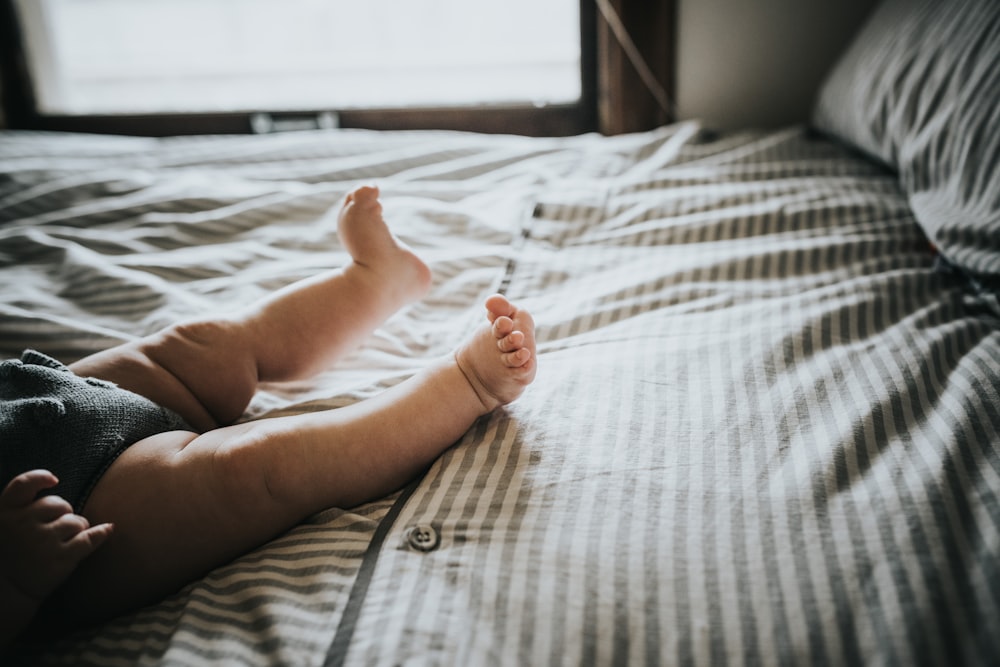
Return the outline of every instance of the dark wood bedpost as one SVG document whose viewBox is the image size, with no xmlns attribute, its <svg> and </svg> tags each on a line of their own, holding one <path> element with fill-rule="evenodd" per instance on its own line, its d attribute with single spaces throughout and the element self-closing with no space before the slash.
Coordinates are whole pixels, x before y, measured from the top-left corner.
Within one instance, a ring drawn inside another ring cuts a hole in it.
<svg viewBox="0 0 1000 667">
<path fill-rule="evenodd" d="M 639 73 L 616 38 L 611 27 L 600 12 L 596 12 L 597 32 L 597 84 L 598 126 L 602 134 L 609 135 L 648 130 L 673 121 L 671 108 L 663 109 L 660 102 L 643 81 Z M 674 77 L 676 14 L 676 0 L 609 0 L 651 72 L 672 102 L 674 94 Z"/>
</svg>

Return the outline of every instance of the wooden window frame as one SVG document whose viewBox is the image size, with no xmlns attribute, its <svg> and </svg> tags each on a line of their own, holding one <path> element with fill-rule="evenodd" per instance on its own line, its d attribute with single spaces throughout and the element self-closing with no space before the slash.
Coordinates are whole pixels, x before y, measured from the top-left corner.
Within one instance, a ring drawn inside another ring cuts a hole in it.
<svg viewBox="0 0 1000 667">
<path fill-rule="evenodd" d="M 473 107 L 337 110 L 338 127 L 389 130 L 446 129 L 490 133 L 506 133 L 536 136 L 565 136 L 597 131 L 608 135 L 645 130 L 673 120 L 658 107 L 600 17 L 593 0 L 580 0 L 581 62 L 581 98 L 577 103 L 541 106 L 520 105 Z M 116 115 L 57 115 L 37 111 L 14 0 L 1 0 L 0 17 L 0 91 L 7 128 L 18 129 L 154 136 L 205 134 L 244 134 L 254 132 L 251 113 Z M 611 0 L 662 85 L 673 94 L 673 32 L 676 0 Z M 310 121 L 326 110 L 308 112 L 268 114 L 277 121 Z"/>
</svg>

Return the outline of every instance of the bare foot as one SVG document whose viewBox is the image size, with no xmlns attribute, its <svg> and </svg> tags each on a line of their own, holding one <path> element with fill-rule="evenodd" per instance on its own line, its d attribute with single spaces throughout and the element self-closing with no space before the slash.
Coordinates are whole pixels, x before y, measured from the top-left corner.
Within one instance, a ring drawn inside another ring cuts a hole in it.
<svg viewBox="0 0 1000 667">
<path fill-rule="evenodd" d="M 455 357 L 459 367 L 472 387 L 483 406 L 485 413 L 516 399 L 533 380 L 537 369 L 533 319 L 528 312 L 517 308 L 501 295 L 493 295 L 486 300 L 487 316 L 490 324 L 482 326 L 465 345 L 456 352 Z"/>
<path fill-rule="evenodd" d="M 431 273 L 428 267 L 408 248 L 393 236 L 383 218 L 378 188 L 373 186 L 360 186 L 347 195 L 338 216 L 338 233 L 341 241 L 352 257 L 355 265 L 373 273 L 382 283 L 383 288 L 391 291 L 401 304 L 417 300 L 425 294 L 431 284 Z"/>
</svg>

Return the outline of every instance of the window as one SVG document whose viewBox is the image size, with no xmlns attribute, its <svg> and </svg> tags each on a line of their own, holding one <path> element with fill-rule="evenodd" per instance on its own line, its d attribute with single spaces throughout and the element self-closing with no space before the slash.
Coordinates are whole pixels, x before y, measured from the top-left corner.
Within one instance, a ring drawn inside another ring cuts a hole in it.
<svg viewBox="0 0 1000 667">
<path fill-rule="evenodd" d="M 128 128 L 126 119 L 183 117 L 246 118 L 250 112 L 269 112 L 275 116 L 335 112 L 340 124 L 362 126 L 448 126 L 463 118 L 475 128 L 475 116 L 502 109 L 509 123 L 542 118 L 538 133 L 568 133 L 592 129 L 592 87 L 586 76 L 592 40 L 585 28 L 594 17 L 588 1 L 568 0 L 281 0 L 14 0 L 35 117 L 41 125 L 73 125 L 102 118 Z M 545 114 L 571 119 L 563 131 L 545 131 Z"/>
<path fill-rule="evenodd" d="M 90 114 L 429 107 L 498 104 L 566 104 L 580 99 L 580 41 L 578 0 L 365 0 L 91 0 L 19 0 L 18 5 L 26 33 L 28 61 L 34 81 L 45 82 L 35 90 L 40 111 L 58 114 Z"/>
</svg>

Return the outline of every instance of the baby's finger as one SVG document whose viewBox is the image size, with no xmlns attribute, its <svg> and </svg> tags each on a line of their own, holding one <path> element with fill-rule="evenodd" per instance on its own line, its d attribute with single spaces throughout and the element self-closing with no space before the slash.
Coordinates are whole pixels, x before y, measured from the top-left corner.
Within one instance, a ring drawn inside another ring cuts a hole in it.
<svg viewBox="0 0 1000 667">
<path fill-rule="evenodd" d="M 0 507 L 9 508 L 23 507 L 31 503 L 40 491 L 53 487 L 58 484 L 58 480 L 54 474 L 47 470 L 38 469 L 22 473 L 10 481 L 0 496 Z"/>
<path fill-rule="evenodd" d="M 83 516 L 71 513 L 66 513 L 51 521 L 48 525 L 55 537 L 60 541 L 69 541 L 79 534 L 84 532 L 91 527 L 89 521 Z"/>
<path fill-rule="evenodd" d="M 113 532 L 113 524 L 109 523 L 104 523 L 89 528 L 86 530 L 82 531 L 67 542 L 68 554 L 78 562 L 92 553 L 106 542 Z"/>
<path fill-rule="evenodd" d="M 38 498 L 28 507 L 28 511 L 35 520 L 43 523 L 47 523 L 53 521 L 66 514 L 73 514 L 73 508 L 66 500 L 59 496 L 51 495 Z"/>
</svg>

